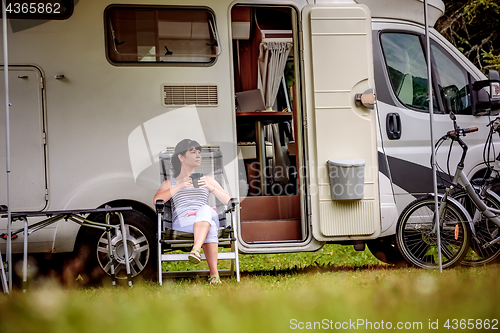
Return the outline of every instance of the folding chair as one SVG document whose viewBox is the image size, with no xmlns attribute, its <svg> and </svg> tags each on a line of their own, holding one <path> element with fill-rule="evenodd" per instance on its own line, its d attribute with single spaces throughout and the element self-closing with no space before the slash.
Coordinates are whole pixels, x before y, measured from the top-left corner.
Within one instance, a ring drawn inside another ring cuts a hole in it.
<svg viewBox="0 0 500 333">
<path fill-rule="evenodd" d="M 194 238 L 193 233 L 188 233 L 172 229 L 172 212 L 170 200 L 166 202 L 159 200 L 155 203 L 158 216 L 158 228 L 157 232 L 158 250 L 158 276 L 159 284 L 162 285 L 163 277 L 208 276 L 209 270 L 169 271 L 163 271 L 162 262 L 184 261 L 188 261 L 188 253 L 172 254 L 167 253 L 178 250 L 189 252 L 194 244 Z M 240 282 L 238 252 L 237 233 L 236 212 L 239 206 L 239 201 L 232 197 L 228 203 L 227 207 L 219 202 L 213 195 L 210 195 L 208 205 L 216 207 L 216 212 L 218 213 L 220 226 L 218 235 L 219 243 L 219 247 L 229 247 L 231 252 L 218 252 L 218 260 L 231 260 L 231 268 L 218 270 L 221 276 L 236 276 L 237 281 Z M 213 177 L 222 187 L 224 183 L 223 174 L 222 153 L 218 146 L 203 146 L 201 150 L 202 162 L 200 166 L 195 171 Z M 171 159 L 174 153 L 174 148 L 170 147 L 160 153 L 160 163 L 161 181 L 173 178 L 173 170 L 171 167 Z M 206 260 L 205 255 L 201 254 L 202 260 Z M 231 216 L 228 221 L 227 215 Z"/>
</svg>

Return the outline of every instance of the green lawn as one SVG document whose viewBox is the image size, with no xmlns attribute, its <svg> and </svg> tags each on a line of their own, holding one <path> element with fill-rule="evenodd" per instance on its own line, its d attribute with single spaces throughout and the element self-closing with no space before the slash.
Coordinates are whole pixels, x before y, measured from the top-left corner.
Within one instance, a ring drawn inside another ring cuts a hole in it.
<svg viewBox="0 0 500 333">
<path fill-rule="evenodd" d="M 225 279 L 222 286 L 209 286 L 202 278 L 167 281 L 160 287 L 154 283 L 136 283 L 133 287 L 78 289 L 64 290 L 50 282 L 24 294 L 17 292 L 10 297 L 0 295 L 0 332 L 53 332 L 58 333 L 89 332 L 290 332 L 309 325 L 324 328 L 352 324 L 361 331 L 379 331 L 391 323 L 393 330 L 400 323 L 427 331 L 430 322 L 439 321 L 439 331 L 453 331 L 453 319 L 457 319 L 456 326 L 460 330 L 460 319 L 467 326 L 467 319 L 482 320 L 489 319 L 489 325 L 500 318 L 499 302 L 500 296 L 500 265 L 476 268 L 456 268 L 442 273 L 411 268 L 394 268 L 380 264 L 366 252 L 355 252 L 347 247 L 329 245 L 317 253 L 242 256 L 242 278 L 239 284 L 233 279 Z M 450 330 L 442 328 L 449 318 Z"/>
<path fill-rule="evenodd" d="M 345 267 L 349 267 L 347 268 L 385 265 L 373 256 L 367 248 L 365 251 L 355 251 L 352 246 L 331 245 L 329 244 L 316 252 L 273 254 L 247 255 L 240 255 L 240 268 L 242 272 L 261 272 L 264 274 L 274 274 L 278 272 L 289 273 L 307 270 L 328 269 Z M 202 262 L 199 266 L 194 266 L 188 263 L 182 262 L 165 264 L 163 265 L 164 270 L 208 269 L 206 262 Z M 219 262 L 219 268 L 229 268 L 228 262 Z"/>
</svg>

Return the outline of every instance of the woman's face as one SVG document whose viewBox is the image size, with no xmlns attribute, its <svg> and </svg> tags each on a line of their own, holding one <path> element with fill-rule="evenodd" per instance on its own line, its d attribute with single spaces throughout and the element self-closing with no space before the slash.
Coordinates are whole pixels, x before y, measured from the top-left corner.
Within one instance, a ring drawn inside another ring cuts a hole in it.
<svg viewBox="0 0 500 333">
<path fill-rule="evenodd" d="M 191 167 L 193 168 L 198 167 L 201 165 L 201 157 L 200 150 L 199 150 L 194 147 L 193 147 L 187 151 L 185 155 L 179 155 L 179 158 L 181 162 L 182 166 Z"/>
</svg>

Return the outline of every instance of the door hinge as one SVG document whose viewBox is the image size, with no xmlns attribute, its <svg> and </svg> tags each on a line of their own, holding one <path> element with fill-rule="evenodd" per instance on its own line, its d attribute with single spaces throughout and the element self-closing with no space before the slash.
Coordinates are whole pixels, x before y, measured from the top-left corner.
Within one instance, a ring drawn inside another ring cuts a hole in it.
<svg viewBox="0 0 500 333">
<path fill-rule="evenodd" d="M 48 201 L 49 200 L 48 193 L 48 189 L 45 189 L 45 201 Z"/>
<path fill-rule="evenodd" d="M 43 77 L 40 77 L 40 85 L 41 89 L 44 89 L 44 81 Z"/>
<path fill-rule="evenodd" d="M 46 132 L 42 133 L 43 144 L 46 145 L 47 144 L 46 139 L 46 133 L 44 133 Z"/>
</svg>

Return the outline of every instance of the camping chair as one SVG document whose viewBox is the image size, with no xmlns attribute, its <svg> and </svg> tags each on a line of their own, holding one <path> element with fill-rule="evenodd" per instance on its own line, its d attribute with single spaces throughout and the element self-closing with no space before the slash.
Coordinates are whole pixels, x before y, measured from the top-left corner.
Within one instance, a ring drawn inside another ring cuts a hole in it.
<svg viewBox="0 0 500 333">
<path fill-rule="evenodd" d="M 158 228 L 157 232 L 158 250 L 158 276 L 159 284 L 162 285 L 163 276 L 172 277 L 197 276 L 209 276 L 209 270 L 177 271 L 167 271 L 163 272 L 162 265 L 163 262 L 181 261 L 188 261 L 188 254 L 194 243 L 194 238 L 193 233 L 188 233 L 172 229 L 172 216 L 171 201 L 163 202 L 163 200 L 156 201 L 156 208 L 158 216 Z M 222 204 L 212 195 L 210 195 L 208 205 L 216 207 L 216 212 L 218 213 L 220 226 L 218 235 L 219 241 L 219 247 L 229 247 L 231 252 L 218 252 L 218 260 L 231 260 L 231 269 L 219 269 L 220 276 L 235 275 L 238 282 L 240 281 L 239 268 L 237 235 L 236 210 L 239 205 L 239 201 L 232 197 L 226 207 Z M 222 153 L 218 146 L 203 146 L 201 151 L 202 163 L 195 171 L 212 177 L 223 187 L 223 174 Z M 173 170 L 171 167 L 171 159 L 174 153 L 174 147 L 165 150 L 160 153 L 160 165 L 161 181 L 173 178 Z M 173 254 L 167 253 L 178 250 L 188 251 L 187 253 Z M 201 254 L 202 260 L 206 260 L 205 255 Z M 230 221 L 225 217 L 230 213 Z"/>
</svg>

